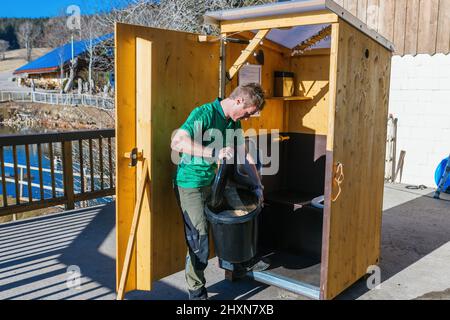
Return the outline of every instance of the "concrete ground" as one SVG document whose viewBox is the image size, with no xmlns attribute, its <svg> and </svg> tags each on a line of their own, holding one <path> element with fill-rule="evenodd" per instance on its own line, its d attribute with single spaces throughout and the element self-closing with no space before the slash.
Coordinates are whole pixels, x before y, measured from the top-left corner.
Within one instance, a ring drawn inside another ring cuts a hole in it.
<svg viewBox="0 0 450 320">
<path fill-rule="evenodd" d="M 13 75 L 12 71 L 7 71 L 5 72 L 0 72 L 0 90 L 5 91 L 17 91 L 26 92 L 31 90 L 28 88 L 19 87 L 16 82 L 13 82 L 9 80 L 13 77 Z"/>
<path fill-rule="evenodd" d="M 115 227 L 114 204 L 102 206 L 0 225 L 0 299 L 115 299 Z M 443 195 L 444 200 L 432 199 L 432 189 L 420 190 L 405 189 L 405 185 L 386 185 L 383 218 L 381 270 L 381 287 L 369 291 L 363 278 L 340 295 L 337 299 L 450 299 L 450 278 L 448 266 L 450 259 L 450 195 Z M 217 259 L 212 259 L 206 271 L 207 285 L 212 299 L 301 299 L 305 298 L 275 287 L 262 284 L 249 279 L 234 283 L 226 281 L 222 270 L 217 267 Z M 127 299 L 150 299 L 155 300 L 187 298 L 183 271 L 155 283 L 153 292 L 132 292 L 127 295 Z M 81 274 L 80 282 L 76 280 L 77 273 Z"/>
<path fill-rule="evenodd" d="M 11 78 L 16 77 L 13 75 L 13 71 L 6 71 L 4 72 L 0 72 L 0 91 L 4 91 L 23 92 L 30 92 L 32 88 L 26 87 L 19 87 L 17 83 L 12 81 L 11 82 Z M 53 91 L 36 88 L 35 91 L 38 92 L 55 92 Z"/>
</svg>

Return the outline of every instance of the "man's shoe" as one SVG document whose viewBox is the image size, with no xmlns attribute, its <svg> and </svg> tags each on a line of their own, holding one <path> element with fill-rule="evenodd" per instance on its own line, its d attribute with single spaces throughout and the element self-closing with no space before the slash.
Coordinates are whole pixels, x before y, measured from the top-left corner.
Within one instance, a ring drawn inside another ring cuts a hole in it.
<svg viewBox="0 0 450 320">
<path fill-rule="evenodd" d="M 205 287 L 195 290 L 188 290 L 189 292 L 189 300 L 208 300 L 208 295 L 207 291 Z"/>
</svg>

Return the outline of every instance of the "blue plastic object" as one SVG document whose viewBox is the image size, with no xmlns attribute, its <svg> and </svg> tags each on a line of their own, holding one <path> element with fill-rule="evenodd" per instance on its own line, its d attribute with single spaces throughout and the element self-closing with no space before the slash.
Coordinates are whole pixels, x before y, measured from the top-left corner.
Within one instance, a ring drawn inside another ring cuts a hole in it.
<svg viewBox="0 0 450 320">
<path fill-rule="evenodd" d="M 445 171 L 446 166 L 448 161 L 448 158 L 444 158 L 438 166 L 435 172 L 435 182 L 438 187 L 439 182 Z M 449 178 L 444 185 L 444 187 L 442 191 L 444 192 L 450 188 L 450 178 Z"/>
</svg>

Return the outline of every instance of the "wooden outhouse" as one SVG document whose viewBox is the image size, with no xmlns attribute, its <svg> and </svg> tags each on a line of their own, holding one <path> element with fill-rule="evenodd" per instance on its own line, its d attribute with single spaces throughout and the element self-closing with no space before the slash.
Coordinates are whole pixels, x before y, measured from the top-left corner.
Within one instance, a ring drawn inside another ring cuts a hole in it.
<svg viewBox="0 0 450 320">
<path fill-rule="evenodd" d="M 116 146 L 117 288 L 121 299 L 123 291 L 151 290 L 153 282 L 184 269 L 186 249 L 182 218 L 174 196 L 172 182 L 175 166 L 171 159 L 170 141 L 173 131 L 179 127 L 195 107 L 214 100 L 218 96 L 226 96 L 245 78 L 259 79 L 267 97 L 266 107 L 259 116 L 243 122 L 244 129 L 278 129 L 280 133 L 280 168 L 276 175 L 263 177 L 267 205 L 261 214 L 260 245 L 272 253 L 274 267 L 266 272 L 253 274 L 256 280 L 277 285 L 316 299 L 332 299 L 365 275 L 370 267 L 379 263 L 387 118 L 392 44 L 334 2 L 326 0 L 285 2 L 207 13 L 204 21 L 220 29 L 220 36 L 209 36 L 117 23 L 115 32 L 116 50 Z M 275 73 L 293 75 L 294 92 L 285 96 L 274 96 Z M 317 211 L 306 210 L 308 201 L 324 194 L 324 209 Z"/>
</svg>

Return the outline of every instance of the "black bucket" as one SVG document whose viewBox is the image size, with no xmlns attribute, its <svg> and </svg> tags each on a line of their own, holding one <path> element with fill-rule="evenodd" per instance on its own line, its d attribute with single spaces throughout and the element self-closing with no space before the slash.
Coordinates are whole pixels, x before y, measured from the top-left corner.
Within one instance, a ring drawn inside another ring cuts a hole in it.
<svg viewBox="0 0 450 320">
<path fill-rule="evenodd" d="M 241 210 L 247 213 L 241 216 L 232 216 L 223 213 L 235 209 L 226 202 L 219 208 L 215 208 L 208 204 L 205 208 L 206 216 L 211 226 L 216 253 L 219 258 L 231 263 L 241 263 L 246 262 L 255 257 L 257 253 L 258 231 L 258 216 L 262 209 L 256 196 L 250 191 L 242 189 L 237 189 L 240 195 L 245 194 L 247 200 L 253 203 L 247 207 L 252 210 Z"/>
</svg>

